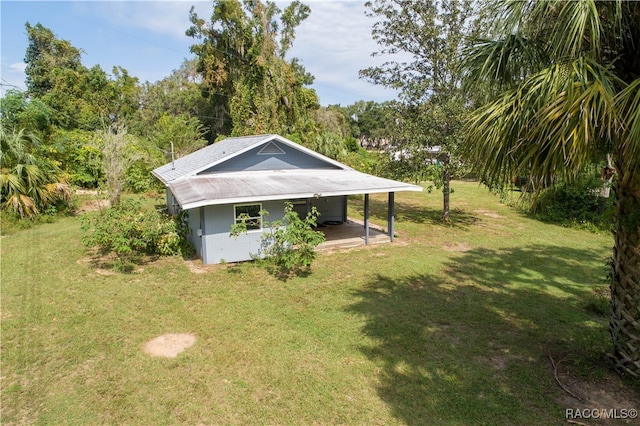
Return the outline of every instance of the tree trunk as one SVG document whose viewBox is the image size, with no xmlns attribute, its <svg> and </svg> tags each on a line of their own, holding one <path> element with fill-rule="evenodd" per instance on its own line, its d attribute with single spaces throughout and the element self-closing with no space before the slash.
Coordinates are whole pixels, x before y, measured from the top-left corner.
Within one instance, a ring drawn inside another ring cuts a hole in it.
<svg viewBox="0 0 640 426">
<path fill-rule="evenodd" d="M 444 222 L 449 220 L 450 206 L 450 191 L 451 193 L 450 184 L 451 175 L 450 166 L 450 157 L 449 153 L 445 153 L 443 160 L 443 214 L 442 218 Z"/>
<path fill-rule="evenodd" d="M 611 307 L 610 330 L 612 341 L 612 352 L 609 356 L 612 360 L 616 369 L 622 374 L 640 378 L 640 166 L 624 168 L 622 157 L 618 156 L 617 168 L 618 174 L 614 188 L 615 194 L 615 206 L 616 220 L 614 232 L 614 239 L 613 256 L 610 274 L 611 282 Z"/>
</svg>

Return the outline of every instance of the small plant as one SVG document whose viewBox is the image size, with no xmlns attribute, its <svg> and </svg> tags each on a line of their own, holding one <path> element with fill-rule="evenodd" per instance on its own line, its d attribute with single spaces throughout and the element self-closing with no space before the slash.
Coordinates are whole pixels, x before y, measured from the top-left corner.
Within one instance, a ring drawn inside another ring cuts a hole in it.
<svg viewBox="0 0 640 426">
<path fill-rule="evenodd" d="M 317 218 L 320 214 L 314 206 L 303 220 L 294 210 L 292 202 L 285 202 L 284 215 L 283 219 L 265 223 L 265 228 L 270 229 L 261 236 L 261 246 L 260 253 L 255 257 L 261 257 L 277 266 L 283 273 L 298 272 L 304 268 L 309 268 L 316 256 L 315 248 L 325 240 L 324 234 L 314 230 L 317 225 Z M 240 215 L 238 222 L 232 225 L 230 235 L 236 238 L 240 235 L 247 232 L 247 225 L 250 219 L 248 215 Z M 263 218 L 269 214 L 263 210 L 259 213 Z"/>
</svg>

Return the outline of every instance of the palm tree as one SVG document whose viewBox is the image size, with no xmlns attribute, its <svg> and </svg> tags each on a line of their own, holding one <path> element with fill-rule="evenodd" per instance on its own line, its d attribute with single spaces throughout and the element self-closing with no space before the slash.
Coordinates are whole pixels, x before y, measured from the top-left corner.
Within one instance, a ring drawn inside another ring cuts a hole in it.
<svg viewBox="0 0 640 426">
<path fill-rule="evenodd" d="M 19 214 L 21 218 L 35 216 L 41 208 L 54 204 L 59 200 L 70 201 L 70 187 L 59 174 L 54 166 L 45 160 L 37 158 L 33 153 L 40 143 L 34 135 L 27 134 L 22 130 L 9 132 L 3 126 L 0 130 L 0 186 L 1 190 L 0 201 L 2 208 L 8 208 Z"/>
<path fill-rule="evenodd" d="M 611 266 L 611 308 L 610 331 L 612 342 L 611 357 L 618 372 L 640 378 L 640 2 L 582 0 L 566 2 L 538 1 L 500 1 L 491 5 L 490 16 L 495 16 L 488 39 L 478 41 L 465 53 L 464 70 L 467 85 L 474 85 L 474 93 L 482 92 L 487 94 L 480 107 L 474 111 L 466 127 L 467 153 L 486 183 L 505 186 L 515 175 L 530 174 L 534 191 L 559 177 L 569 180 L 575 178 L 586 164 L 604 160 L 608 154 L 613 157 L 616 176 L 614 183 L 615 205 L 614 245 Z"/>
</svg>

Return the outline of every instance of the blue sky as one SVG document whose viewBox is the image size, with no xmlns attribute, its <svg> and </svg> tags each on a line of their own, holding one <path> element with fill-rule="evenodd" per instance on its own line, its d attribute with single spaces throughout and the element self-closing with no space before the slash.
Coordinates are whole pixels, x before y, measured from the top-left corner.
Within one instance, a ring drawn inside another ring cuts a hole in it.
<svg viewBox="0 0 640 426">
<path fill-rule="evenodd" d="M 168 1 L 14 1 L 1 0 L 0 5 L 1 31 L 1 74 L 3 92 L 13 84 L 24 90 L 24 57 L 27 45 L 25 22 L 34 25 L 39 22 L 53 31 L 59 38 L 67 40 L 83 51 L 82 62 L 88 67 L 98 64 L 109 74 L 114 66 L 122 66 L 141 81 L 155 82 L 168 75 L 186 59 L 192 57 L 188 47 L 196 41 L 184 35 L 190 24 L 187 16 L 192 4 L 201 18 L 209 19 L 212 2 L 174 0 Z M 358 71 L 369 66 L 381 64 L 385 59 L 370 56 L 378 48 L 371 37 L 371 27 L 376 20 L 365 16 L 364 1 L 342 0 L 306 0 L 312 12 L 298 29 L 290 57 L 299 57 L 302 63 L 316 78 L 313 87 L 318 93 L 322 105 L 337 104 L 348 105 L 360 100 L 384 101 L 396 98 L 395 92 L 359 79 Z M 282 9 L 288 2 L 277 2 Z"/>
</svg>

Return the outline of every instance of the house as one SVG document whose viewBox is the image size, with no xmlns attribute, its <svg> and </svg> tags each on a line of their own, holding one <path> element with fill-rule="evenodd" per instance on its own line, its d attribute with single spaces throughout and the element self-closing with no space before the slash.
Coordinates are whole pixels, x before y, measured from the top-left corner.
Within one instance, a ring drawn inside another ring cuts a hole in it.
<svg viewBox="0 0 640 426">
<path fill-rule="evenodd" d="M 182 210 L 187 212 L 190 238 L 204 264 L 251 260 L 251 254 L 258 253 L 264 225 L 258 211 L 265 210 L 269 212 L 269 222 L 284 218 L 284 201 L 292 202 L 295 211 L 304 216 L 314 206 L 321 213 L 318 222 L 342 223 L 347 220 L 347 196 L 357 194 L 365 194 L 365 238 L 368 243 L 369 229 L 369 193 L 388 193 L 388 235 L 393 241 L 394 192 L 403 191 L 421 191 L 422 187 L 364 174 L 278 135 L 269 135 L 227 138 L 155 169 L 151 173 L 165 185 L 167 207 L 170 214 L 175 214 Z M 243 212 L 255 219 L 246 235 L 230 239 L 230 228 Z"/>
</svg>

